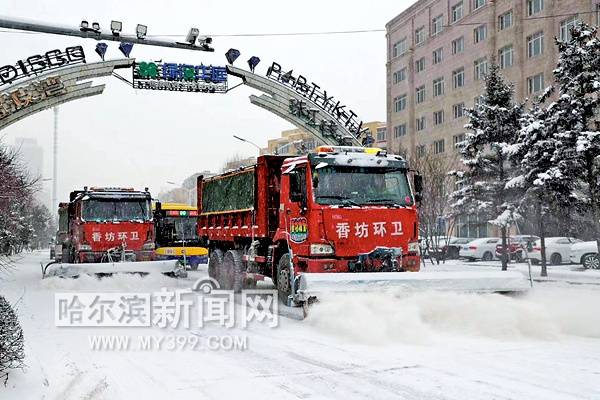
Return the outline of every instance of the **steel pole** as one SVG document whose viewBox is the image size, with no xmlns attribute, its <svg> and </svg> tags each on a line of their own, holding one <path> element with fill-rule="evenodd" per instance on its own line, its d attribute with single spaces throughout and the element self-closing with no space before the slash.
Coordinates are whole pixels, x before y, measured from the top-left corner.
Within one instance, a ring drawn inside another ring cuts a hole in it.
<svg viewBox="0 0 600 400">
<path fill-rule="evenodd" d="M 52 202 L 51 206 L 50 211 L 52 215 L 58 206 L 57 197 L 57 183 L 58 161 L 58 116 L 59 108 L 54 106 L 54 124 L 53 147 L 53 172 L 52 195 Z"/>
<path fill-rule="evenodd" d="M 141 39 L 136 36 L 123 34 L 103 33 L 101 31 L 85 30 L 69 27 L 49 24 L 41 22 L 29 20 L 13 18 L 5 16 L 0 16 L 0 28 L 14 29 L 19 30 L 69 36 L 72 36 L 91 39 L 133 43 L 154 46 L 175 48 L 188 50 L 205 51 L 215 51 L 208 44 L 199 46 L 192 44 L 180 42 L 172 42 L 156 39 L 149 39 L 145 38 Z"/>
</svg>

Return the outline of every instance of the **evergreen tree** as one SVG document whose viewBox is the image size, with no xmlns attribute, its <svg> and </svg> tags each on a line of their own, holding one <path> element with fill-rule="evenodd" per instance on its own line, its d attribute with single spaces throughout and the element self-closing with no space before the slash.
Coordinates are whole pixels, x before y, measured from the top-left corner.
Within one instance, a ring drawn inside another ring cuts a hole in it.
<svg viewBox="0 0 600 400">
<path fill-rule="evenodd" d="M 478 104 L 471 110 L 466 110 L 470 120 L 465 128 L 471 130 L 465 134 L 465 140 L 457 145 L 464 165 L 464 170 L 451 172 L 457 179 L 458 188 L 451 196 L 454 216 L 469 214 L 482 216 L 491 223 L 499 227 L 501 231 L 504 254 L 508 256 L 507 247 L 507 229 L 514 220 L 515 206 L 506 185 L 512 178 L 506 149 L 517 142 L 523 105 L 513 102 L 514 88 L 504 81 L 496 64 L 492 63 L 485 79 L 485 90 Z M 507 257 L 502 258 L 502 269 L 507 270 Z"/>
<path fill-rule="evenodd" d="M 565 176 L 555 167 L 554 155 L 563 144 L 553 134 L 552 126 L 547 125 L 551 111 L 541 106 L 554 91 L 551 86 L 533 105 L 530 111 L 524 115 L 521 121 L 522 126 L 517 143 L 504 149 L 515 166 L 515 175 L 505 186 L 519 191 L 517 207 L 520 214 L 534 214 L 541 245 L 541 276 L 547 276 L 545 249 L 546 223 L 553 211 L 573 204 L 572 187 L 572 178 Z"/>
<path fill-rule="evenodd" d="M 597 112 L 600 101 L 600 42 L 597 37 L 597 29 L 582 23 L 571 31 L 571 40 L 565 42 L 557 41 L 560 56 L 558 66 L 554 72 L 558 94 L 558 99 L 547 107 L 544 122 L 558 144 L 552 154 L 552 165 L 547 168 L 544 177 L 548 180 L 566 179 L 570 184 L 571 194 L 576 196 L 579 204 L 589 210 L 589 223 L 600 248 L 600 135 Z"/>
</svg>

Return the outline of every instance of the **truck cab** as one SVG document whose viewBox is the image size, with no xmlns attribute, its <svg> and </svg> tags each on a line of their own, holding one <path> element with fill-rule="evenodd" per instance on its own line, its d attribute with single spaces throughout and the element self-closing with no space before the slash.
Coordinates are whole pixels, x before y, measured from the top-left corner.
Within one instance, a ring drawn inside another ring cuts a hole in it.
<svg viewBox="0 0 600 400">
<path fill-rule="evenodd" d="M 68 227 L 67 239 L 63 247 L 63 261 L 70 263 L 92 263 L 118 261 L 150 261 L 154 259 L 154 226 L 151 210 L 151 194 L 147 191 L 136 191 L 132 189 L 116 188 L 85 188 L 81 190 L 71 192 L 67 209 Z"/>
<path fill-rule="evenodd" d="M 415 199 L 408 180 L 408 166 L 405 160 L 398 156 L 388 155 L 380 149 L 321 146 L 315 152 L 303 157 L 287 159 L 282 166 L 281 193 L 281 208 L 279 229 L 274 241 L 286 240 L 293 255 L 293 263 L 298 266 L 298 272 L 322 273 L 335 272 L 415 271 L 419 269 L 417 212 Z"/>
</svg>

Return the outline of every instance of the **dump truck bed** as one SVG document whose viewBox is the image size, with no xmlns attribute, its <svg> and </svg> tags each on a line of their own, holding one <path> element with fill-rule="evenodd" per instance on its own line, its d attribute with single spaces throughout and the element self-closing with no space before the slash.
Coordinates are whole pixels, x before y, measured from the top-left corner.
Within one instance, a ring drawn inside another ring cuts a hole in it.
<svg viewBox="0 0 600 400">
<path fill-rule="evenodd" d="M 281 165 L 289 156 L 264 155 L 259 157 L 256 164 L 206 179 L 199 177 L 197 186 L 199 218 L 198 229 L 200 236 L 212 240 L 229 241 L 236 237 L 257 238 L 272 237 L 277 229 L 279 214 L 279 195 L 281 172 Z"/>
</svg>

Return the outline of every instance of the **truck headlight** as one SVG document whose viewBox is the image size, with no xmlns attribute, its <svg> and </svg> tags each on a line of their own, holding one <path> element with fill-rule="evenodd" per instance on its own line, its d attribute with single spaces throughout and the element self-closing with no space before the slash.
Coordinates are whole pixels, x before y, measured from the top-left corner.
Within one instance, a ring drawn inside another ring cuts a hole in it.
<svg viewBox="0 0 600 400">
<path fill-rule="evenodd" d="M 79 251 L 90 251 L 92 250 L 91 245 L 87 244 L 80 244 L 78 248 Z"/>
<path fill-rule="evenodd" d="M 419 245 L 418 242 L 409 242 L 408 245 L 408 253 L 418 253 L 419 249 Z"/>
<path fill-rule="evenodd" d="M 143 244 L 142 249 L 143 250 L 154 250 L 155 248 L 155 243 L 153 242 L 147 242 Z"/>
<path fill-rule="evenodd" d="M 332 246 L 328 244 L 311 244 L 310 247 L 310 251 L 311 255 L 329 255 L 334 254 L 334 250 Z"/>
</svg>

